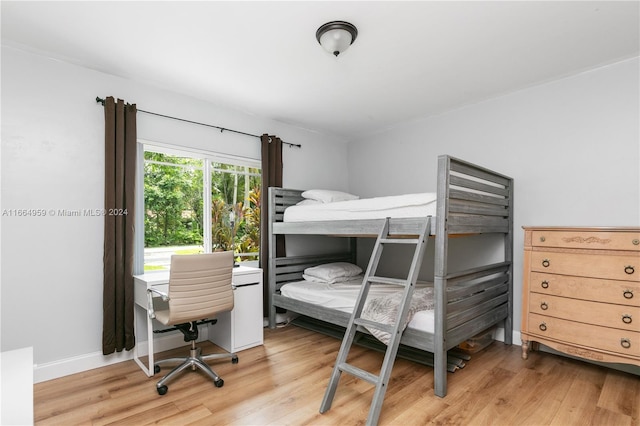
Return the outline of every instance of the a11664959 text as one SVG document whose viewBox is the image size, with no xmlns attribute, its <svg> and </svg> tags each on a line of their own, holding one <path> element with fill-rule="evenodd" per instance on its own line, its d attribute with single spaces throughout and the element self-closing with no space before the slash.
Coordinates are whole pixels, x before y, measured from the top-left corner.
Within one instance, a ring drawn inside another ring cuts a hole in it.
<svg viewBox="0 0 640 426">
<path fill-rule="evenodd" d="M 127 209 L 109 208 L 110 209 L 100 208 L 65 209 L 55 208 L 44 209 L 40 208 L 19 208 L 15 209 L 2 209 L 2 217 L 84 217 L 120 216 L 126 216 L 128 213 Z"/>
</svg>

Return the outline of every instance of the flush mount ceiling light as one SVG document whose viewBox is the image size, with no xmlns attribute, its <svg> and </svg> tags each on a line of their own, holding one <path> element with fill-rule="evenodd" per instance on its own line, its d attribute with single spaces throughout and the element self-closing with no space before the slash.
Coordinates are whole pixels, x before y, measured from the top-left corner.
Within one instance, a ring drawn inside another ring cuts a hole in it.
<svg viewBox="0 0 640 426">
<path fill-rule="evenodd" d="M 341 53 L 345 51 L 356 39 L 358 32 L 356 28 L 353 24 L 343 21 L 331 21 L 319 27 L 316 33 L 316 39 L 323 48 L 337 57 Z"/>
</svg>

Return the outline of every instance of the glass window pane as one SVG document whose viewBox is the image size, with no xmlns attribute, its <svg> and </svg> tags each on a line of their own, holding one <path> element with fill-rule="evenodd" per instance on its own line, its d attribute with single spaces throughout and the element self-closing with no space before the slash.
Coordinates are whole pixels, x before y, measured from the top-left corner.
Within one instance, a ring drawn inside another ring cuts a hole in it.
<svg viewBox="0 0 640 426">
<path fill-rule="evenodd" d="M 145 155 L 144 175 L 145 229 L 145 272 L 169 268 L 171 254 L 190 254 L 203 252 L 203 160 L 147 151 Z"/>
<path fill-rule="evenodd" d="M 260 170 L 255 168 L 219 163 L 212 163 L 211 183 L 212 199 L 212 250 L 234 250 L 237 262 L 258 260 L 260 241 L 260 191 L 261 179 Z"/>
</svg>

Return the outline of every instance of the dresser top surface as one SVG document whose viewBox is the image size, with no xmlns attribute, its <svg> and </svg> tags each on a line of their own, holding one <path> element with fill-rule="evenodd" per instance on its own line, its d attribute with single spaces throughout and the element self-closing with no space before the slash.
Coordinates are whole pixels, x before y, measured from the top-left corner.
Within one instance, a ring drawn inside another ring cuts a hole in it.
<svg viewBox="0 0 640 426">
<path fill-rule="evenodd" d="M 525 230 L 540 231 L 577 231 L 584 232 L 589 231 L 596 232 L 600 232 L 604 231 L 609 232 L 640 232 L 640 227 L 631 227 L 609 226 L 589 227 L 585 226 L 581 227 L 577 226 L 523 226 L 522 228 Z"/>
</svg>

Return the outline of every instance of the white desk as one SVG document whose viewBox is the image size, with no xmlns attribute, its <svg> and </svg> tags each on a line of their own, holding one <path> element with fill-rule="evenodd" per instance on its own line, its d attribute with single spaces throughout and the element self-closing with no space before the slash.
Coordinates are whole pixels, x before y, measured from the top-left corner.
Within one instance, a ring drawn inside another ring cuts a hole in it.
<svg viewBox="0 0 640 426">
<path fill-rule="evenodd" d="M 234 352 L 263 344 L 262 285 L 262 270 L 258 268 L 240 266 L 233 269 L 234 297 L 234 311 L 218 314 L 218 322 L 212 326 L 214 336 L 209 339 L 226 350 Z M 140 358 L 138 342 L 134 348 L 134 360 L 148 376 L 154 376 L 154 367 L 153 320 L 149 314 L 148 290 L 152 288 L 164 294 L 168 294 L 169 276 L 169 271 L 157 271 L 134 276 L 134 288 L 135 302 L 137 306 L 135 310 L 136 324 L 143 314 L 146 318 L 147 331 L 148 365 L 144 364 Z M 151 293 L 156 301 L 160 299 L 158 293 Z"/>
</svg>

